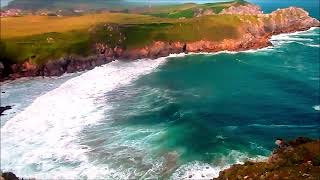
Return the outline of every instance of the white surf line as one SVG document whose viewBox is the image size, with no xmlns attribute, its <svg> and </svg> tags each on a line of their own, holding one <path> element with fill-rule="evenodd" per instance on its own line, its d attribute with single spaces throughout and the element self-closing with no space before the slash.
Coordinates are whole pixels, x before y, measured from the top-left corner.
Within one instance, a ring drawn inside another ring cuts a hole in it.
<svg viewBox="0 0 320 180">
<path fill-rule="evenodd" d="M 317 105 L 313 106 L 313 109 L 316 111 L 320 111 L 320 105 Z"/>
<path fill-rule="evenodd" d="M 31 105 L 11 119 L 1 128 L 1 160 L 2 170 L 11 170 L 21 177 L 52 178 L 79 178 L 79 171 L 89 175 L 88 160 L 85 154 L 88 150 L 88 147 L 83 147 L 78 144 L 78 135 L 84 127 L 95 124 L 105 118 L 103 110 L 96 109 L 99 104 L 108 105 L 99 101 L 99 97 L 102 97 L 105 93 L 114 89 L 120 86 L 128 84 L 142 75 L 148 74 L 166 61 L 166 58 L 160 58 L 155 60 L 141 60 L 130 62 L 125 62 L 115 61 L 87 72 L 64 83 L 59 87 L 37 98 Z M 72 169 L 72 164 L 77 164 L 78 170 Z"/>
<path fill-rule="evenodd" d="M 256 162 L 262 162 L 267 160 L 267 157 L 263 156 L 261 156 L 249 157 L 249 155 L 236 150 L 231 150 L 228 155 L 224 156 L 225 155 L 221 155 L 220 163 L 216 164 L 216 165 L 195 161 L 185 164 L 181 166 L 175 171 L 170 179 L 177 180 L 184 179 L 188 179 L 192 180 L 194 179 L 201 180 L 205 180 L 215 178 L 219 176 L 220 171 L 221 171 L 228 168 L 235 163 L 236 164 L 242 164 L 248 160 Z M 233 162 L 234 163 L 229 163 L 229 161 Z"/>
<path fill-rule="evenodd" d="M 300 37 L 294 37 L 298 35 L 300 36 L 303 35 L 310 35 L 310 36 L 314 35 L 318 35 L 320 33 L 314 33 L 310 34 L 310 32 L 315 30 L 320 28 L 318 27 L 313 27 L 309 29 L 304 31 L 300 31 L 292 33 L 284 33 L 277 35 L 273 35 L 270 40 L 275 46 L 277 46 L 281 45 L 285 43 L 290 43 L 300 41 L 304 42 L 308 42 L 313 41 L 313 39 Z"/>
</svg>

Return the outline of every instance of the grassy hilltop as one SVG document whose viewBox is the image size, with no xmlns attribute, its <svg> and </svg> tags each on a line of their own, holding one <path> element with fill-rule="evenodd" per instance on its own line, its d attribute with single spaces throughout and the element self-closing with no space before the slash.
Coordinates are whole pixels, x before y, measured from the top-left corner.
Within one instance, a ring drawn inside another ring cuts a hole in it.
<svg viewBox="0 0 320 180">
<path fill-rule="evenodd" d="M 214 13 L 220 13 L 223 9 L 228 8 L 232 6 L 236 6 L 249 4 L 249 3 L 243 0 L 237 0 L 233 1 L 224 2 L 210 3 L 200 4 L 192 3 L 180 4 L 176 5 L 166 6 L 155 7 L 150 9 L 143 9 L 145 10 L 141 13 L 146 14 L 158 17 L 169 18 L 190 18 L 194 17 L 194 13 L 198 10 L 200 9 L 204 11 L 205 10 L 210 10 Z"/>
<path fill-rule="evenodd" d="M 66 0 L 14 0 L 8 4 L 8 8 L 15 8 L 32 10 L 45 9 L 57 9 L 72 8 L 76 8 L 97 9 L 104 8 L 109 9 L 113 9 L 117 8 L 118 9 L 129 8 L 136 5 L 135 3 L 131 3 L 125 2 L 122 0 Z"/>
<path fill-rule="evenodd" d="M 148 14 L 145 10 L 138 13 L 103 13 L 87 14 L 79 16 L 72 16 L 56 17 L 28 15 L 20 17 L 13 17 L 1 18 L 1 59 L 6 61 L 15 62 L 21 62 L 30 59 L 37 63 L 43 63 L 50 59 L 54 59 L 69 55 L 78 55 L 85 56 L 93 54 L 93 45 L 97 42 L 107 43 L 111 46 L 119 46 L 127 48 L 133 48 L 142 47 L 154 41 L 164 41 L 169 42 L 176 41 L 185 42 L 203 40 L 220 41 L 224 39 L 238 38 L 238 28 L 241 22 L 238 15 L 215 15 L 184 19 L 171 17 L 172 12 L 182 14 L 187 10 L 189 11 L 197 6 L 215 8 L 227 7 L 245 2 L 241 1 L 232 1 L 232 2 L 212 4 L 213 3 L 200 5 L 192 4 L 174 5 L 170 8 L 166 7 L 156 7 L 150 12 L 161 13 L 167 13 L 169 17 L 160 17 L 156 14 Z M 116 28 L 109 29 L 105 26 L 111 25 Z M 250 15 L 249 20 L 256 18 Z"/>
</svg>

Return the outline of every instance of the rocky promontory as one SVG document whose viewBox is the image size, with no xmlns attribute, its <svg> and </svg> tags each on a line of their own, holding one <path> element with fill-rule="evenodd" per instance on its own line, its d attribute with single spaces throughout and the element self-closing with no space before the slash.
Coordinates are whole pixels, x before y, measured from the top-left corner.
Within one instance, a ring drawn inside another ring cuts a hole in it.
<svg viewBox="0 0 320 180">
<path fill-rule="evenodd" d="M 320 176 L 320 140 L 314 140 L 307 138 L 303 138 L 301 137 L 297 139 L 292 141 L 286 142 L 283 140 L 277 140 L 276 143 L 278 146 L 278 148 L 274 150 L 272 154 L 267 161 L 263 162 L 247 162 L 243 164 L 239 164 L 233 165 L 229 168 L 220 172 L 219 177 L 212 179 L 217 180 L 261 180 L 281 180 L 285 179 L 292 180 L 318 180 Z"/>
<path fill-rule="evenodd" d="M 318 20 L 309 16 L 308 12 L 300 8 L 295 7 L 291 7 L 275 11 L 269 14 L 262 14 L 259 8 L 253 5 L 233 7 L 224 10 L 221 14 L 212 16 L 234 16 L 240 21 L 240 25 L 236 30 L 237 36 L 217 41 L 209 40 L 205 38 L 195 41 L 178 41 L 170 40 L 164 41 L 156 39 L 143 47 L 134 48 L 130 48 L 120 45 L 111 45 L 107 43 L 96 42 L 92 47 L 94 48 L 96 53 L 88 57 L 84 57 L 73 55 L 66 56 L 59 59 L 55 59 L 49 60 L 42 64 L 35 64 L 32 60 L 28 59 L 22 63 L 12 64 L 5 64 L 0 63 L 0 80 L 13 79 L 32 76 L 58 76 L 64 73 L 69 73 L 91 69 L 114 60 L 134 60 L 144 58 L 148 58 L 153 59 L 167 56 L 170 54 L 178 53 L 201 52 L 214 52 L 227 50 L 230 51 L 237 51 L 262 48 L 272 45 L 270 41 L 271 36 L 282 33 L 289 33 L 299 31 L 307 30 L 313 27 L 319 27 L 320 24 Z M 120 37 L 119 42 L 128 37 Z M 221 31 L 224 31 L 224 27 L 221 27 Z"/>
</svg>

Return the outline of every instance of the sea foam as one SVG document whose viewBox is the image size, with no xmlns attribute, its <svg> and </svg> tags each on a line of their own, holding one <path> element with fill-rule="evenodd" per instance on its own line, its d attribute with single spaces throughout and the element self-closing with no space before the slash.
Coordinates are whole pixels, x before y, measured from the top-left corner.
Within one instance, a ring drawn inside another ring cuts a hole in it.
<svg viewBox="0 0 320 180">
<path fill-rule="evenodd" d="M 305 37 L 308 36 L 314 36 L 319 34 L 313 31 L 320 29 L 316 27 L 312 27 L 314 28 L 310 28 L 309 30 L 296 32 L 292 33 L 285 33 L 277 35 L 273 35 L 270 40 L 274 46 L 280 46 L 284 44 L 293 43 L 298 43 L 309 46 L 312 45 L 313 48 L 313 44 L 309 43 L 314 41 L 314 40 L 310 38 Z"/>
<path fill-rule="evenodd" d="M 242 164 L 248 160 L 253 161 L 266 161 L 267 157 L 263 156 L 258 156 L 252 157 L 245 153 L 239 152 L 241 151 L 231 150 L 228 155 L 222 155 L 221 154 L 220 159 L 216 160 L 218 162 L 212 163 L 204 163 L 199 161 L 195 161 L 185 164 L 181 166 L 175 171 L 171 177 L 171 179 L 177 180 L 180 179 L 211 179 L 219 176 L 219 172 L 230 167 L 234 163 L 238 164 Z"/>
<path fill-rule="evenodd" d="M 320 111 L 320 105 L 315 105 L 317 106 L 313 106 L 313 109 L 317 111 Z"/>
<path fill-rule="evenodd" d="M 130 83 L 142 75 L 148 74 L 166 61 L 166 58 L 160 58 L 155 60 L 140 60 L 128 63 L 126 62 L 115 61 L 103 66 L 98 67 L 79 76 L 69 80 L 57 88 L 35 99 L 31 105 L 8 121 L 1 129 L 1 160 L 2 170 L 12 170 L 19 176 L 25 177 L 48 178 L 77 178 L 81 177 L 96 178 L 109 173 L 115 173 L 114 170 L 104 166 L 100 168 L 91 164 L 86 154 L 90 148 L 79 144 L 78 135 L 84 127 L 92 126 L 105 118 L 104 111 L 109 107 L 98 108 L 101 103 L 102 96 L 107 92 L 119 87 Z M 121 171 L 119 175 L 112 177 L 127 178 L 126 174 L 121 175 Z M 98 174 L 93 173 L 95 170 Z"/>
</svg>

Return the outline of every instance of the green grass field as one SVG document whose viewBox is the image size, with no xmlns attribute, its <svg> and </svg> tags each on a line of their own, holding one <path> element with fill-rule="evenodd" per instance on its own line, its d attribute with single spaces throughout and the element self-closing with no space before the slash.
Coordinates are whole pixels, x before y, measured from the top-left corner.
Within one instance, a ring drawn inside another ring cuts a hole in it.
<svg viewBox="0 0 320 180">
<path fill-rule="evenodd" d="M 142 15 L 138 15 L 115 13 L 103 13 L 101 14 L 90 14 L 82 16 L 72 17 L 58 17 L 36 16 L 11 17 L 7 18 L 1 18 L 1 59 L 5 59 L 14 62 L 21 62 L 32 57 L 32 60 L 37 63 L 42 63 L 50 59 L 55 59 L 67 55 L 74 54 L 83 56 L 91 54 L 93 48 L 94 40 L 105 39 L 105 37 L 109 37 L 106 33 L 102 34 L 95 33 L 99 28 L 105 24 L 115 23 L 119 25 L 124 24 L 133 24 L 138 25 L 140 22 L 144 24 L 165 21 L 165 19 Z"/>
<path fill-rule="evenodd" d="M 198 4 L 192 3 L 182 4 L 178 5 L 164 6 L 156 7 L 149 9 L 147 9 L 143 12 L 141 13 L 158 17 L 167 18 L 190 18 L 194 17 L 195 11 L 199 9 L 207 10 L 207 9 L 211 10 L 216 14 L 220 13 L 223 9 L 228 8 L 232 6 L 237 6 L 247 4 L 247 2 L 242 0 L 236 0 L 234 1 L 221 2 L 213 3 Z"/>
<path fill-rule="evenodd" d="M 34 10 L 45 9 L 66 9 L 71 8 L 71 9 L 75 8 L 96 9 L 102 9 L 100 8 L 116 10 L 122 10 L 126 8 L 131 8 L 135 7 L 139 5 L 139 3 L 130 2 L 123 0 L 89 0 L 91 1 L 85 0 L 34 0 L 12 0 L 9 4 L 9 8 L 30 9 Z"/>
<path fill-rule="evenodd" d="M 143 47 L 155 41 L 159 41 L 172 42 L 176 41 L 183 42 L 190 42 L 202 40 L 219 41 L 226 39 L 234 39 L 239 37 L 239 28 L 242 22 L 237 15 L 214 15 L 195 18 L 184 19 L 155 17 L 150 15 L 111 13 L 101 13 L 99 14 L 89 14 L 81 16 L 71 17 L 24 16 L 20 17 L 1 18 L 1 59 L 13 62 L 22 62 L 29 59 L 39 64 L 68 55 L 77 55 L 86 56 L 94 53 L 94 44 L 98 42 L 105 43 L 112 47 L 117 46 L 129 49 Z M 185 9 L 191 8 L 192 4 L 184 4 Z M 108 29 L 109 24 L 115 28 Z M 254 19 L 254 17 L 248 17 L 248 19 Z"/>
</svg>

